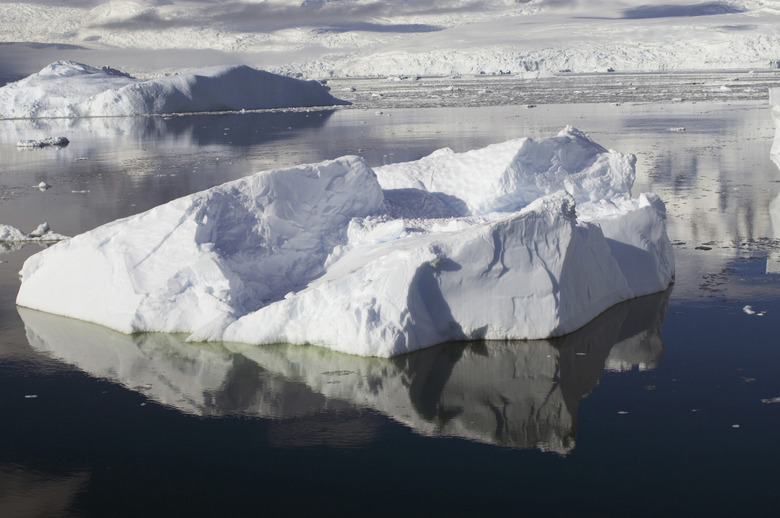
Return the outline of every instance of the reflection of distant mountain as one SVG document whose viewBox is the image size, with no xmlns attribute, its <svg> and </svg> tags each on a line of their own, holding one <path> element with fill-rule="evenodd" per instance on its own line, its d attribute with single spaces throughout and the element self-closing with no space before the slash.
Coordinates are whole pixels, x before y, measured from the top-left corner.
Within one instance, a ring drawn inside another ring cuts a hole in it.
<svg viewBox="0 0 780 518">
<path fill-rule="evenodd" d="M 237 113 L 233 112 L 193 115 L 133 117 L 111 117 L 59 119 L 43 119 L 4 121 L 0 122 L 0 139 L 9 142 L 28 139 L 39 139 L 67 134 L 73 143 L 79 143 L 79 133 L 85 134 L 85 140 L 94 140 L 97 134 L 117 141 L 100 141 L 95 144 L 127 148 L 128 140 L 142 142 L 175 143 L 184 146 L 223 146 L 240 147 L 256 145 L 285 138 L 295 130 L 316 129 L 322 127 L 335 111 L 310 109 L 305 111 L 268 111 Z"/>
<path fill-rule="evenodd" d="M 626 135 L 615 147 L 637 153 L 637 182 L 633 192 L 651 191 L 659 195 L 667 207 L 667 233 L 675 245 L 676 265 L 675 298 L 712 297 L 714 292 L 703 288 L 702 277 L 733 268 L 733 262 L 747 255 L 769 257 L 767 268 L 772 271 L 779 250 L 771 238 L 778 237 L 779 218 L 776 213 L 780 174 L 768 155 L 768 138 L 777 134 L 764 104 L 698 104 L 679 102 L 637 108 L 631 116 L 620 119 L 620 125 Z M 719 292 L 728 291 L 732 296 L 751 297 L 756 294 L 745 289 L 745 285 L 728 279 Z"/>
<path fill-rule="evenodd" d="M 285 446 L 307 444 L 306 430 L 320 429 L 317 443 L 340 444 L 370 440 L 374 433 L 333 415 L 358 407 L 375 409 L 425 435 L 459 437 L 516 448 L 537 448 L 564 454 L 574 447 L 578 402 L 596 386 L 605 368 L 653 367 L 662 356 L 661 328 L 670 294 L 666 292 L 617 305 L 577 332 L 555 340 L 449 343 L 392 359 L 366 358 L 341 354 L 317 347 L 284 345 L 259 347 L 240 344 L 186 344 L 181 336 L 161 334 L 123 335 L 95 325 L 19 307 L 31 345 L 96 377 L 115 381 L 156 401 L 190 414 L 209 416 L 244 415 L 294 420 L 276 427 L 274 442 Z M 292 443 L 283 430 L 296 433 Z"/>
<path fill-rule="evenodd" d="M 166 118 L 151 127 L 147 127 L 144 137 L 164 138 L 172 136 L 188 137 L 192 143 L 199 146 L 218 145 L 243 146 L 251 146 L 282 139 L 294 130 L 313 129 L 322 128 L 335 110 L 313 110 L 311 111 L 294 111 L 230 113 L 194 116 L 177 116 Z"/>
<path fill-rule="evenodd" d="M 694 246 L 707 242 L 727 243 L 757 239 L 768 235 L 769 223 L 765 209 L 778 191 L 771 182 L 776 176 L 767 178 L 766 141 L 760 137 L 767 135 L 756 128 L 765 122 L 765 113 L 720 106 L 707 112 L 706 118 L 692 113 L 684 105 L 665 105 L 663 111 L 625 120 L 623 125 L 629 133 L 643 131 L 649 135 L 644 139 L 654 144 L 652 149 L 640 142 L 626 149 L 644 154 L 639 166 L 648 168 L 648 185 L 642 187 L 659 194 L 666 204 L 671 216 L 668 221 L 670 238 L 690 243 Z M 746 157 L 757 162 L 746 165 Z"/>
</svg>

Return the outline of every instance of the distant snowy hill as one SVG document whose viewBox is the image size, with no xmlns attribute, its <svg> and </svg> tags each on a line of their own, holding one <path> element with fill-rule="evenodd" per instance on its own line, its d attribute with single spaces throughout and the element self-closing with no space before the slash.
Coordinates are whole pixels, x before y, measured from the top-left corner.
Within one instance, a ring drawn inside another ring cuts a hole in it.
<svg viewBox="0 0 780 518">
<path fill-rule="evenodd" d="M 97 68 L 69 61 L 60 61 L 46 67 L 38 73 L 0 88 L 0 118 L 82 117 L 204 112 L 236 110 L 321 106 L 348 104 L 333 97 L 323 85 L 316 81 L 305 81 L 277 75 L 243 66 L 215 67 L 188 73 L 145 80 L 139 80 L 109 67 Z"/>
<path fill-rule="evenodd" d="M 5 2 L 0 4 L 0 42 L 8 42 L 0 59 L 0 77 L 27 74 L 49 62 L 62 59 L 113 63 L 135 74 L 180 70 L 207 65 L 245 63 L 268 70 L 312 77 L 376 76 L 406 74 L 435 75 L 509 72 L 526 76 L 569 70 L 575 72 L 605 71 L 609 69 L 641 71 L 739 69 L 777 67 L 780 62 L 780 3 L 768 0 L 668 0 L 660 4 L 639 0 L 610 1 L 542 0 L 464 0 L 449 2 L 434 0 L 381 2 L 373 0 L 284 0 L 215 2 L 178 0 L 115 0 L 104 2 L 86 0 L 57 5 L 53 2 Z"/>
</svg>

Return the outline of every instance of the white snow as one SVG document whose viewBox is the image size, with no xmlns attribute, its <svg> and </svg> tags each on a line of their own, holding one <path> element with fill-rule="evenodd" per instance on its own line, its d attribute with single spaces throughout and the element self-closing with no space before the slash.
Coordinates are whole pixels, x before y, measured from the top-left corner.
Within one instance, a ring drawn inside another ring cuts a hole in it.
<svg viewBox="0 0 780 518">
<path fill-rule="evenodd" d="M 323 85 L 316 81 L 305 81 L 277 75 L 245 66 L 213 67 L 183 74 L 144 80 L 134 78 L 112 68 L 97 68 L 70 61 L 58 61 L 46 67 L 38 73 L 0 88 L 0 118 L 86 117 L 139 115 L 318 106 L 346 104 L 331 96 Z M 18 145 L 38 145 L 35 141 Z"/>
<path fill-rule="evenodd" d="M 461 154 L 443 149 L 420 161 L 386 166 L 374 172 L 358 157 L 344 157 L 333 161 L 264 172 L 173 201 L 136 216 L 112 222 L 32 256 L 24 265 L 17 304 L 93 322 L 127 333 L 149 331 L 191 333 L 190 340 L 223 340 L 250 343 L 309 343 L 364 356 L 393 356 L 450 340 L 547 338 L 572 332 L 618 302 L 667 289 L 674 276 L 673 255 L 665 232 L 665 205 L 652 193 L 630 198 L 635 157 L 603 148 L 570 126 L 553 138 L 521 139 Z"/>
</svg>

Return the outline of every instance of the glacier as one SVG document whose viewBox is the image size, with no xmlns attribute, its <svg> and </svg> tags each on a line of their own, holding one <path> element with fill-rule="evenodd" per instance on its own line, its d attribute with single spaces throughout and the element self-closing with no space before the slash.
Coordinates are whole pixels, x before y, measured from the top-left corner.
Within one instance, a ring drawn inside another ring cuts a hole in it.
<svg viewBox="0 0 780 518">
<path fill-rule="evenodd" d="M 71 61 L 58 61 L 47 66 L 39 72 L 0 88 L 0 118 L 16 119 L 63 117 L 102 117 L 245 110 L 339 105 L 350 104 L 332 96 L 324 85 L 314 80 L 306 81 L 278 75 L 246 66 L 216 66 L 179 74 L 148 79 L 138 79 L 110 67 L 98 68 Z"/>
<path fill-rule="evenodd" d="M 57 56 L 114 63 L 120 58 L 124 68 L 140 75 L 229 62 L 260 64 L 268 71 L 312 77 L 381 77 L 403 75 L 499 74 L 503 70 L 527 79 L 567 71 L 578 73 L 605 73 L 608 69 L 661 73 L 691 70 L 758 70 L 776 68 L 780 57 L 779 9 L 777 2 L 765 0 L 721 0 L 713 1 L 669 0 L 659 3 L 637 0 L 613 2 L 580 2 L 573 0 L 490 0 L 449 2 L 378 2 L 374 0 L 331 0 L 327 2 L 305 2 L 285 0 L 198 2 L 178 0 L 118 0 L 86 2 L 48 2 L 22 0 L 0 3 L 0 42 L 16 42 L 3 47 L 10 78 L 30 73 Z"/>
<path fill-rule="evenodd" d="M 420 160 L 371 169 L 360 157 L 350 156 L 315 164 L 265 171 L 169 202 L 144 213 L 118 220 L 61 242 L 26 260 L 16 304 L 103 325 L 124 333 L 151 332 L 187 333 L 190 341 L 220 341 L 265 344 L 285 342 L 316 345 L 355 355 L 390 357 L 453 340 L 541 339 L 572 333 L 618 302 L 665 290 L 674 280 L 674 258 L 666 231 L 665 204 L 651 192 L 632 197 L 635 156 L 603 148 L 578 129 L 569 126 L 551 138 L 521 138 L 463 153 L 442 149 Z"/>
</svg>

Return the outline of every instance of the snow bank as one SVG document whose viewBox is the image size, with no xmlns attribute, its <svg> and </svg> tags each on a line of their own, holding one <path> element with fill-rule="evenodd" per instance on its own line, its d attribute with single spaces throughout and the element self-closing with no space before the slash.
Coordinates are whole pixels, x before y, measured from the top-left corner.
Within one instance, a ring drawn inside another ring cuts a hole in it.
<svg viewBox="0 0 780 518">
<path fill-rule="evenodd" d="M 347 103 L 334 98 L 320 82 L 298 80 L 243 66 L 213 67 L 179 75 L 142 80 L 107 67 L 97 68 L 69 61 L 59 61 L 46 67 L 38 73 L 0 88 L 0 118 L 85 117 L 199 112 L 338 105 Z"/>
<path fill-rule="evenodd" d="M 154 331 L 191 333 L 190 340 L 224 340 L 257 344 L 282 342 L 309 343 L 364 356 L 393 356 L 450 340 L 547 338 L 572 332 L 618 302 L 666 289 L 674 275 L 673 257 L 666 233 L 664 204 L 653 194 L 630 198 L 635 157 L 603 149 L 575 128 L 568 128 L 549 139 L 524 139 L 463 154 L 440 151 L 420 161 L 381 168 L 378 175 L 357 157 L 264 172 L 171 202 L 134 217 L 112 222 L 31 257 L 24 265 L 17 304 L 89 321 L 125 332 Z"/>
</svg>

